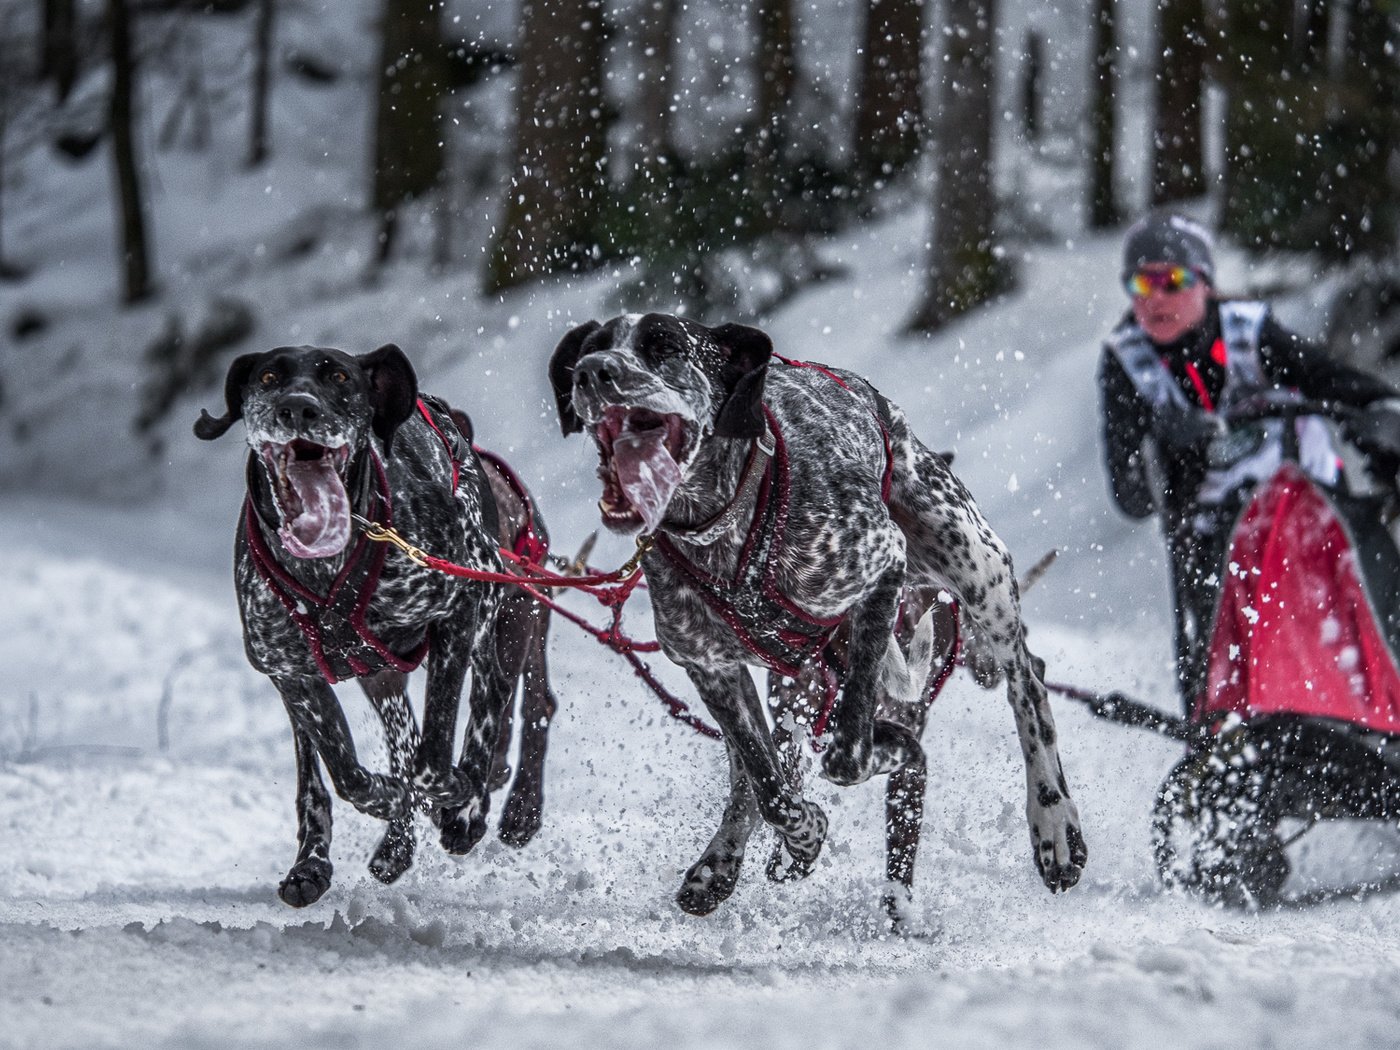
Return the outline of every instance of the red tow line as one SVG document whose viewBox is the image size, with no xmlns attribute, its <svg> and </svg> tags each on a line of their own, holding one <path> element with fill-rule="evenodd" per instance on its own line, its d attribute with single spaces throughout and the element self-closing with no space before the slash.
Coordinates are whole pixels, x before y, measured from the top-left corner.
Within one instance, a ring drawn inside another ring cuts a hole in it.
<svg viewBox="0 0 1400 1050">
<path fill-rule="evenodd" d="M 551 572 L 539 563 L 504 547 L 497 547 L 502 559 L 519 568 L 520 572 L 499 572 L 463 566 L 428 554 L 410 543 L 395 531 L 356 515 L 355 519 L 371 541 L 391 543 L 417 565 L 452 576 L 476 581 L 509 584 L 520 587 L 537 601 L 581 628 L 628 661 L 634 671 L 666 705 L 671 715 L 703 735 L 719 740 L 722 734 L 693 713 L 685 703 L 665 688 L 638 653 L 660 651 L 659 643 L 637 641 L 622 633 L 623 606 L 644 577 L 638 563 L 650 546 L 649 539 L 639 539 L 637 553 L 617 571 L 576 576 Z M 543 588 L 561 588 L 579 590 L 591 595 L 612 612 L 612 622 L 607 628 L 600 628 L 562 606 L 544 592 Z"/>
</svg>

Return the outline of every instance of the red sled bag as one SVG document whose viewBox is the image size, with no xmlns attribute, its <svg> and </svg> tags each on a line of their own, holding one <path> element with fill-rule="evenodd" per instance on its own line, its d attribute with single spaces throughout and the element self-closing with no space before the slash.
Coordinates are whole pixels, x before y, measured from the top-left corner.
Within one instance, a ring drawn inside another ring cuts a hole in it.
<svg viewBox="0 0 1400 1050">
<path fill-rule="evenodd" d="M 1254 495 L 1237 523 L 1222 571 L 1225 575 L 1210 645 L 1206 686 L 1193 712 L 1196 723 L 1215 724 L 1232 712 L 1247 721 L 1265 715 L 1287 714 L 1335 720 L 1386 733 L 1400 733 L 1400 639 L 1394 613 L 1400 603 L 1400 557 L 1372 502 L 1321 488 L 1295 465 L 1287 462 Z"/>
</svg>

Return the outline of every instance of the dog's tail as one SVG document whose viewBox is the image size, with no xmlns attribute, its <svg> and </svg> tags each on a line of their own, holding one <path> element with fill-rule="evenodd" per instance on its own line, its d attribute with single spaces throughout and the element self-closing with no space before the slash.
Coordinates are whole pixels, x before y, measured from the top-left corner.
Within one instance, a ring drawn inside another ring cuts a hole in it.
<svg viewBox="0 0 1400 1050">
<path fill-rule="evenodd" d="M 922 725 L 924 704 L 936 656 L 934 615 L 935 607 L 930 607 L 919 620 L 911 637 L 907 658 L 901 651 L 893 634 L 881 663 L 881 687 L 890 706 L 890 713 L 898 722 L 916 725 Z"/>
</svg>

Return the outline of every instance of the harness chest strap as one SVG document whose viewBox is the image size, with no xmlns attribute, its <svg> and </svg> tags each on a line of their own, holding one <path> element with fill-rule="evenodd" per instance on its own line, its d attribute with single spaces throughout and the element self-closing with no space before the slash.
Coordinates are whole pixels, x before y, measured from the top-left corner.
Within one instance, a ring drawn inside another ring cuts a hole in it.
<svg viewBox="0 0 1400 1050">
<path fill-rule="evenodd" d="M 408 654 L 396 654 L 365 623 L 366 612 L 381 577 L 387 549 L 361 535 L 325 596 L 317 595 L 286 571 L 269 549 L 260 517 L 250 497 L 245 499 L 245 535 L 253 567 L 305 637 L 319 671 L 329 684 L 392 669 L 406 673 L 416 669 L 430 649 L 426 638 Z M 378 516 L 388 523 L 392 517 L 388 481 L 380 458 L 370 449 Z"/>
<path fill-rule="evenodd" d="M 763 407 L 766 426 L 764 438 L 772 443 L 773 452 L 768 454 L 759 441 L 751 454 L 742 485 L 756 484 L 758 491 L 751 524 L 732 578 L 726 581 L 699 568 L 672 543 L 672 534 L 686 542 L 712 543 L 733 521 L 715 529 L 715 521 L 703 526 L 699 542 L 685 531 L 664 529 L 657 533 L 656 548 L 734 633 L 741 644 L 765 666 L 788 677 L 795 677 L 805 663 L 826 647 L 845 616 L 818 618 L 801 609 L 784 594 L 777 580 L 777 567 L 783 548 L 790 496 L 789 461 L 779 426 L 770 409 Z M 889 430 L 893 419 L 887 401 L 871 386 L 877 402 L 876 420 L 881 432 L 886 459 L 881 486 L 881 500 L 888 501 L 893 479 L 893 450 Z M 823 366 L 779 358 L 786 365 L 817 370 L 846 390 L 851 388 L 842 378 Z M 747 502 L 739 493 L 721 517 L 733 511 L 736 517 Z"/>
</svg>

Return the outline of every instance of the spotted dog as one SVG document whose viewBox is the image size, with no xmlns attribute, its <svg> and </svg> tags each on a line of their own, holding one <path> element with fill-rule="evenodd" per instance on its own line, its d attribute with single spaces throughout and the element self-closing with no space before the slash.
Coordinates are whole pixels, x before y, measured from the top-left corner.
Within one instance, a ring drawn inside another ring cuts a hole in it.
<svg viewBox="0 0 1400 1050">
<path fill-rule="evenodd" d="M 235 358 L 225 380 L 226 413 L 217 419 L 203 412 L 194 433 L 203 440 L 217 439 L 241 418 L 250 448 L 246 469 L 247 494 L 236 532 L 235 581 L 248 659 L 276 685 L 291 720 L 296 758 L 299 851 L 278 892 L 287 904 L 305 907 L 330 887 L 331 806 L 317 760 L 324 764 L 336 793 L 362 812 L 389 822 L 369 868 L 380 881 L 393 882 L 411 865 L 415 846 L 412 813 L 415 806 L 429 810 L 448 852 L 468 853 L 484 833 L 490 782 L 501 782 L 505 750 L 499 739 L 519 675 L 526 683 L 521 766 L 503 814 L 501 837 L 521 845 L 539 828 L 546 727 L 554 709 L 542 654 L 547 612 L 523 595 L 503 595 L 501 586 L 432 573 L 355 530 L 356 517 L 393 528 L 416 546 L 455 563 L 500 571 L 499 541 L 533 513 L 527 495 L 497 460 L 485 468 L 471 449 L 467 421 L 430 396 L 419 396 L 415 374 L 404 352 L 392 344 L 360 357 L 317 347 L 285 347 Z M 390 767 L 388 776 L 363 768 L 332 683 L 357 678 L 384 726 Z M 427 678 L 421 734 L 406 694 L 407 674 L 426 660 Z M 460 762 L 452 763 L 458 709 L 468 669 L 471 673 L 471 712 Z"/>
<path fill-rule="evenodd" d="M 1075 885 L 1088 855 L 1057 752 L 1055 728 L 1038 664 L 1026 648 L 1011 558 L 949 466 L 914 436 L 903 413 L 855 373 L 777 359 L 766 333 L 734 323 L 713 328 L 669 315 L 647 313 L 580 325 L 563 337 L 548 366 L 564 435 L 587 429 L 598 447 L 602 521 L 615 532 L 649 531 L 655 542 L 643 559 L 661 647 L 687 673 L 724 734 L 731 790 L 717 833 L 685 876 L 677 898 L 681 909 L 700 915 L 714 910 L 734 889 L 748 837 L 760 817 L 776 831 L 789 862 L 770 866 L 772 877 L 799 877 L 811 871 L 827 832 L 827 817 L 787 779 L 747 663 L 793 678 L 843 631 L 848 655 L 821 760 L 822 775 L 838 785 L 858 784 L 873 775 L 923 766 L 915 720 L 890 716 L 919 705 L 932 662 L 933 616 L 926 616 L 906 658 L 892 632 L 900 596 L 909 586 L 943 589 L 953 595 L 1004 675 L 1025 761 L 1028 821 L 1035 865 L 1052 892 Z"/>
</svg>

